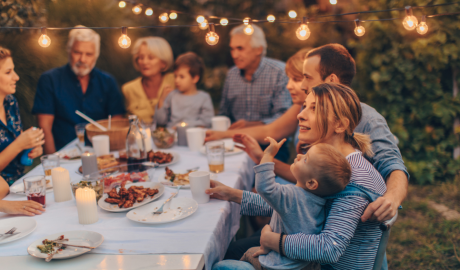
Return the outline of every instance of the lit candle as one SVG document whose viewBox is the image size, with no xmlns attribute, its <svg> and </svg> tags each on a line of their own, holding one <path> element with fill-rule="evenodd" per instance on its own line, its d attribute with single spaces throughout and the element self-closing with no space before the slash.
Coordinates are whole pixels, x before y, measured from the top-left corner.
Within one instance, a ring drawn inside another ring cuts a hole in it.
<svg viewBox="0 0 460 270">
<path fill-rule="evenodd" d="M 82 172 L 84 176 L 88 175 L 94 172 L 98 171 L 97 160 L 97 158 L 95 154 L 93 153 L 85 153 L 81 155 L 82 167 Z"/>
<path fill-rule="evenodd" d="M 188 127 L 187 123 L 183 122 L 175 126 L 177 127 L 178 143 L 179 146 L 187 146 L 186 131 L 189 127 Z"/>
<path fill-rule="evenodd" d="M 87 187 L 83 188 L 78 188 L 75 195 L 76 199 L 77 207 L 79 222 L 81 224 L 90 224 L 94 223 L 98 221 L 98 216 L 96 200 L 96 194 L 94 190 Z"/>
<path fill-rule="evenodd" d="M 51 169 L 51 173 L 53 185 L 54 196 L 55 202 L 62 202 L 67 201 L 72 199 L 72 195 L 70 182 L 70 178 L 69 173 L 67 169 L 60 167 L 59 167 Z"/>
<path fill-rule="evenodd" d="M 145 151 L 148 152 L 151 150 L 152 150 L 152 146 L 151 129 L 149 128 L 145 128 L 144 130 L 143 128 L 144 135 L 144 139 Z"/>
</svg>

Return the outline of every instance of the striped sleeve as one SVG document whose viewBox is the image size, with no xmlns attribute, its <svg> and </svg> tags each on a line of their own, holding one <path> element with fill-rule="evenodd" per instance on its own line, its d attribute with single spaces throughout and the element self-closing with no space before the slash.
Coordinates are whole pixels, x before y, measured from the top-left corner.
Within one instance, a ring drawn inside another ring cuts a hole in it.
<svg viewBox="0 0 460 270">
<path fill-rule="evenodd" d="M 243 195 L 241 203 L 241 209 L 240 214 L 242 215 L 255 216 L 264 216 L 271 217 L 273 213 L 273 210 L 268 203 L 266 203 L 260 195 L 252 192 L 247 191 L 243 191 Z"/>
<path fill-rule="evenodd" d="M 349 196 L 342 198 L 336 198 L 333 202 L 323 230 L 320 234 L 315 235 L 311 234 L 307 235 L 302 233 L 293 234 L 286 237 L 284 248 L 286 256 L 292 259 L 307 261 L 315 261 L 325 264 L 336 263 L 344 253 L 354 235 L 362 214 L 369 202 L 363 198 L 355 196 Z"/>
</svg>

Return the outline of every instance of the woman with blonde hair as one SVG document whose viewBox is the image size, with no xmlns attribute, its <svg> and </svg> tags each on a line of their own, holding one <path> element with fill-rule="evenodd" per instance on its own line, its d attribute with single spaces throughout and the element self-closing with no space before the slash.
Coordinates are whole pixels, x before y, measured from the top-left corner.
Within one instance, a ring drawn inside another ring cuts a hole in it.
<svg viewBox="0 0 460 270">
<path fill-rule="evenodd" d="M 141 76 L 129 82 L 125 83 L 122 87 L 122 91 L 126 101 L 127 112 L 138 116 L 141 121 L 148 122 L 152 122 L 155 111 L 155 108 L 159 100 L 164 100 L 169 93 L 174 89 L 174 74 L 169 72 L 173 65 L 173 52 L 168 42 L 164 39 L 160 37 L 145 37 L 137 40 L 134 45 L 132 50 L 134 67 L 141 73 Z"/>
</svg>

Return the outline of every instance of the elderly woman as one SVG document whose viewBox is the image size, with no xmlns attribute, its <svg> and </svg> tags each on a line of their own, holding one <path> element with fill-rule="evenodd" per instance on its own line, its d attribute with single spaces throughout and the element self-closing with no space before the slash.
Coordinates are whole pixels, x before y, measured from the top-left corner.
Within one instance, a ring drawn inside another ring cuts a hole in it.
<svg viewBox="0 0 460 270">
<path fill-rule="evenodd" d="M 4 181 L 10 186 L 19 178 L 24 174 L 24 166 L 20 161 L 23 150 L 32 149 L 28 155 L 31 158 L 36 158 L 42 154 L 42 146 L 44 143 L 44 135 L 42 130 L 31 128 L 26 131 L 22 132 L 22 125 L 19 113 L 18 103 L 13 95 L 16 91 L 16 83 L 20 77 L 15 73 L 13 61 L 10 50 L 0 47 L 0 139 L 0 174 Z"/>
<path fill-rule="evenodd" d="M 164 39 L 160 37 L 145 37 L 137 40 L 134 45 L 132 50 L 134 67 L 141 73 L 141 76 L 127 83 L 122 86 L 122 91 L 125 97 L 126 104 L 128 113 L 137 115 L 143 122 L 152 122 L 155 111 L 155 108 L 160 99 L 164 100 L 169 93 L 174 89 L 174 75 L 168 72 L 171 68 L 173 64 L 173 52 L 168 42 Z"/>
</svg>

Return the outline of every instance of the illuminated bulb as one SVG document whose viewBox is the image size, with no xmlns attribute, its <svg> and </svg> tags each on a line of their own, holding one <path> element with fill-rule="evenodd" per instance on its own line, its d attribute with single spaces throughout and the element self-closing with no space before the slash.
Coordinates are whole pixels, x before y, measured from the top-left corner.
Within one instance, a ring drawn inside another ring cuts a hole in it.
<svg viewBox="0 0 460 270">
<path fill-rule="evenodd" d="M 153 15 L 153 9 L 151 8 L 147 8 L 145 12 L 145 15 L 149 16 Z"/>
<path fill-rule="evenodd" d="M 410 6 L 408 6 L 405 8 L 406 16 L 403 21 L 403 25 L 406 30 L 414 30 L 416 27 L 417 26 L 418 22 L 417 18 L 412 14 L 412 10 Z"/>
<path fill-rule="evenodd" d="M 169 19 L 169 17 L 167 13 L 163 13 L 159 16 L 159 20 L 163 23 L 166 23 Z"/>
<path fill-rule="evenodd" d="M 208 27 L 208 22 L 209 21 L 205 20 L 199 24 L 199 28 L 202 30 L 206 30 Z"/>
<path fill-rule="evenodd" d="M 288 14 L 290 18 L 296 18 L 297 17 L 297 13 L 293 10 L 291 10 L 291 12 L 290 10 Z"/>
<path fill-rule="evenodd" d="M 248 18 L 247 16 L 245 19 L 244 17 L 243 23 L 246 25 L 248 25 L 250 20 L 249 16 Z"/>
<path fill-rule="evenodd" d="M 126 7 L 126 2 L 124 1 L 120 1 L 119 3 L 119 7 L 122 8 Z"/>
<path fill-rule="evenodd" d="M 138 15 L 139 14 L 142 12 L 142 7 L 139 5 L 135 5 L 137 6 L 134 6 L 132 10 L 134 14 Z"/>
<path fill-rule="evenodd" d="M 127 36 L 127 29 L 126 27 L 122 27 L 122 34 L 118 40 L 118 43 L 120 47 L 125 49 L 130 47 L 131 43 L 131 39 Z"/>
<path fill-rule="evenodd" d="M 50 46 L 51 42 L 51 39 L 46 34 L 42 34 L 38 40 L 39 45 L 42 47 L 46 47 Z"/>
<path fill-rule="evenodd" d="M 169 14 L 170 19 L 174 20 L 177 19 L 178 16 L 177 13 L 173 12 Z"/>
<path fill-rule="evenodd" d="M 275 20 L 275 16 L 273 15 L 268 15 L 267 17 L 267 21 L 272 22 L 276 21 Z"/>
<path fill-rule="evenodd" d="M 311 32 L 310 31 L 310 30 L 306 24 L 301 24 L 297 30 L 296 31 L 296 35 L 299 40 L 307 40 L 309 37 Z"/>
<path fill-rule="evenodd" d="M 211 31 L 206 34 L 206 42 L 210 45 L 216 45 L 218 43 L 219 37 L 215 32 Z"/>
<path fill-rule="evenodd" d="M 197 17 L 196 20 L 198 23 L 201 23 L 205 21 L 205 17 L 200 15 L 200 16 Z"/>
<path fill-rule="evenodd" d="M 362 26 L 359 26 L 355 27 L 354 31 L 357 36 L 363 36 L 365 33 L 365 28 Z"/>
<path fill-rule="evenodd" d="M 220 23 L 222 26 L 226 26 L 228 23 L 228 19 L 224 18 L 223 17 L 220 21 Z"/>
<path fill-rule="evenodd" d="M 251 24 L 248 24 L 244 29 L 244 33 L 247 35 L 252 35 L 254 33 L 254 29 Z"/>
<path fill-rule="evenodd" d="M 422 18 L 421 22 L 417 25 L 416 29 L 419 34 L 422 35 L 426 34 L 428 30 L 428 27 L 426 23 L 426 15 L 423 15 Z"/>
<path fill-rule="evenodd" d="M 329 0 L 330 4 L 335 5 L 337 4 L 337 0 L 330 0 L 330 2 Z"/>
</svg>

